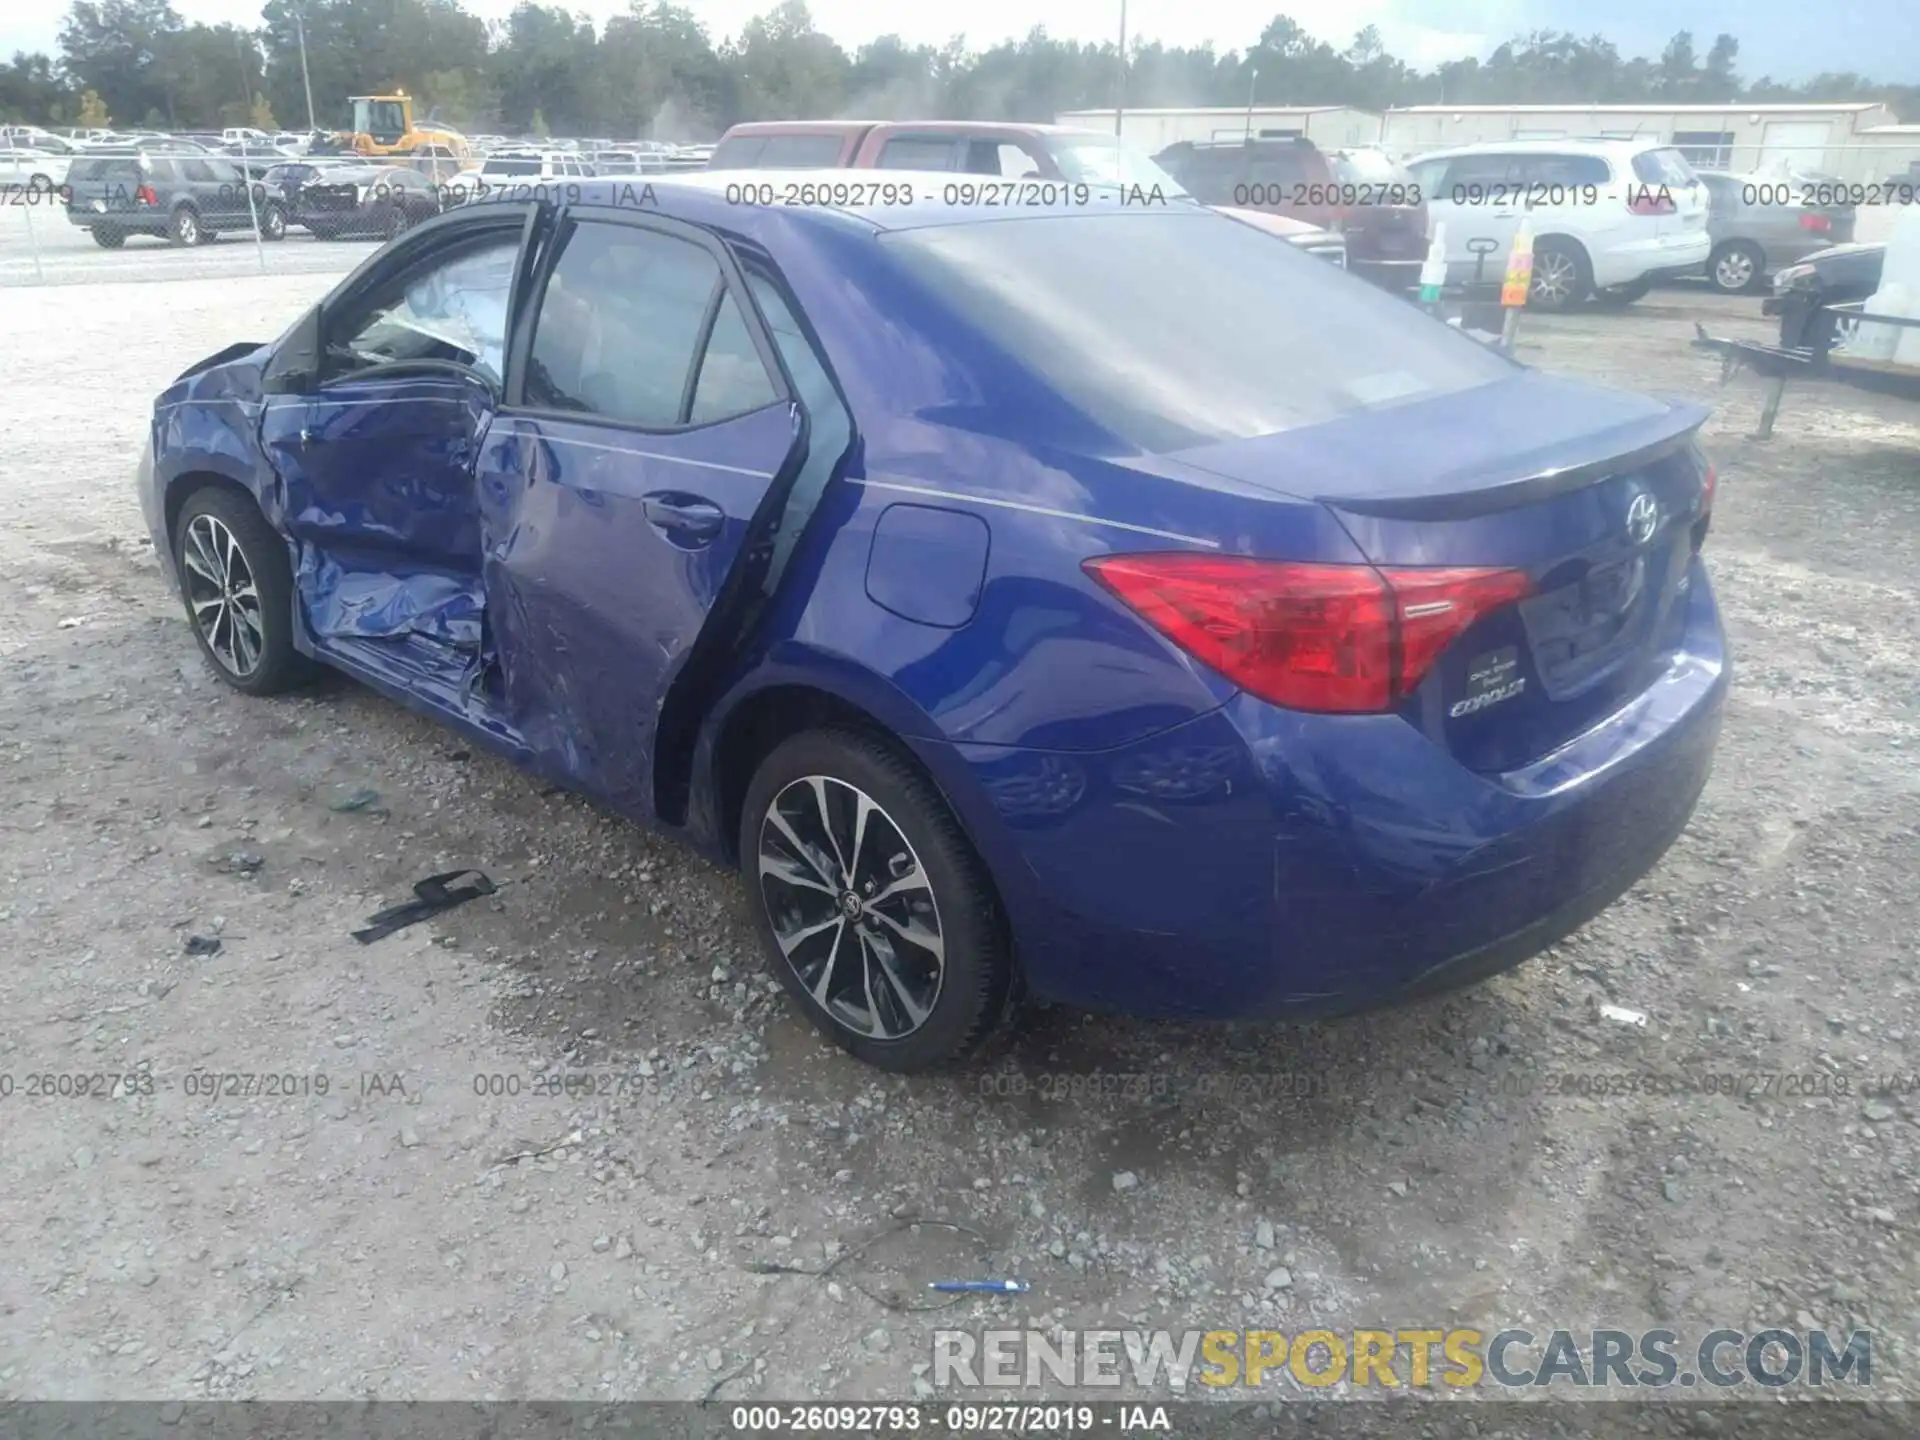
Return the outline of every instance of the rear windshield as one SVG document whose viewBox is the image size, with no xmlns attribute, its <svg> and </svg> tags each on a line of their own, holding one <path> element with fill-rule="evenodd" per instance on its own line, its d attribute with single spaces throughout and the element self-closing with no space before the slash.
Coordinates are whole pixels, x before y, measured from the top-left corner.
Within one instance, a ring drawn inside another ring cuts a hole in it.
<svg viewBox="0 0 1920 1440">
<path fill-rule="evenodd" d="M 1163 195 L 1185 195 L 1186 191 L 1175 177 L 1151 158 L 1115 140 L 1097 136 L 1053 136 L 1048 139 L 1049 150 L 1065 178 L 1078 183 L 1138 186 L 1147 191 L 1157 187 Z"/>
<path fill-rule="evenodd" d="M 707 164 L 710 169 L 746 168 L 836 168 L 844 149 L 844 136 L 837 134 L 753 134 L 722 140 Z"/>
<path fill-rule="evenodd" d="M 1511 363 L 1390 294 L 1247 225 L 1185 207 L 1133 214 L 1089 213 L 899 231 L 882 238 L 908 270 L 1062 397 L 1128 445 L 1154 454 L 1275 432 L 1475 388 L 1511 375 Z"/>
<path fill-rule="evenodd" d="M 1362 149 L 1333 156 L 1331 162 L 1335 178 L 1343 183 L 1410 184 L 1413 178 L 1407 168 L 1382 151 Z"/>
<path fill-rule="evenodd" d="M 1633 168 L 1637 179 L 1651 185 L 1682 186 L 1692 184 L 1697 178 L 1696 173 L 1679 149 L 1668 147 L 1640 152 L 1633 157 Z"/>
<path fill-rule="evenodd" d="M 79 158 L 71 164 L 68 174 L 68 183 L 81 183 L 108 180 L 134 180 L 140 178 L 142 171 L 141 161 L 134 157 Z"/>
</svg>

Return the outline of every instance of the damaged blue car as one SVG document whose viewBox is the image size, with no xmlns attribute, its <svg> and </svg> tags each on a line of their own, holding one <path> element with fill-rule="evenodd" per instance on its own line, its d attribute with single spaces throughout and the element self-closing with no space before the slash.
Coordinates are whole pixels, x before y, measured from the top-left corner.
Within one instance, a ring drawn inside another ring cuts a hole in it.
<svg viewBox="0 0 1920 1440">
<path fill-rule="evenodd" d="M 242 343 L 198 363 L 157 398 L 140 484 L 146 516 L 203 652 L 228 684 L 266 696 L 327 665 L 636 820 L 678 833 L 740 870 L 771 967 L 822 1032 L 875 1066 L 915 1071 L 968 1054 L 1027 996 L 1145 1016 L 1207 1019 L 1337 1013 L 1445 990 L 1503 971 L 1582 924 L 1651 868 L 1686 823 L 1710 769 L 1729 668 L 1702 555 L 1715 486 L 1696 436 L 1705 412 L 1530 371 L 1268 234 L 1197 206 L 1114 192 L 1019 208 L 979 206 L 947 175 L 895 174 L 799 196 L 807 177 L 731 173 L 503 196 L 434 218 L 379 250 L 272 344 Z"/>
</svg>

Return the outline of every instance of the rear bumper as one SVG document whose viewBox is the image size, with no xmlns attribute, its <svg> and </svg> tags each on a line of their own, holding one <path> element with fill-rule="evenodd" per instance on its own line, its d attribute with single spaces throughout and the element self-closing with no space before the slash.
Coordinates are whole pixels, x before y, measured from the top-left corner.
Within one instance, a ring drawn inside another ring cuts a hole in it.
<svg viewBox="0 0 1920 1440">
<path fill-rule="evenodd" d="M 1077 1006 L 1156 1017 L 1224 1019 L 1351 1012 L 1469 983 L 1519 963 L 1593 917 L 1653 866 L 1684 827 L 1709 774 L 1729 675 L 1718 617 L 1704 570 L 1694 565 L 1684 642 L 1660 680 L 1601 724 L 1525 770 L 1492 777 L 1469 772 L 1401 717 L 1313 717 L 1238 697 L 1210 715 L 1118 751 L 1082 755 L 962 746 L 957 754 L 973 783 L 949 787 L 999 881 L 1028 984 L 1037 994 Z"/>
</svg>

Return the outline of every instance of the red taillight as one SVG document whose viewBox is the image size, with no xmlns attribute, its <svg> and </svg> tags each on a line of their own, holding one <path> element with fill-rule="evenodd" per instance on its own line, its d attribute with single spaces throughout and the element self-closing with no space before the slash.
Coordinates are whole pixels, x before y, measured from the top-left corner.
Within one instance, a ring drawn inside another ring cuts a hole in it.
<svg viewBox="0 0 1920 1440">
<path fill-rule="evenodd" d="M 1710 462 L 1706 468 L 1702 483 L 1702 493 L 1700 503 L 1700 515 L 1703 520 L 1710 516 L 1714 502 L 1717 488 L 1717 468 Z"/>
<path fill-rule="evenodd" d="M 1632 196 L 1629 200 L 1629 211 L 1635 215 L 1650 216 L 1669 215 L 1677 213 L 1677 205 L 1670 195 L 1663 192 L 1655 193 L 1643 191 Z"/>
<path fill-rule="evenodd" d="M 1832 224 L 1830 217 L 1821 213 L 1810 211 L 1802 211 L 1798 218 L 1799 228 L 1808 232 L 1824 234 L 1831 232 Z"/>
<path fill-rule="evenodd" d="M 1378 569 L 1370 566 L 1291 563 L 1187 553 L 1108 556 L 1086 561 L 1084 569 L 1157 630 L 1252 695 L 1287 708 L 1330 713 L 1379 713 L 1416 688 L 1444 649 L 1482 615 L 1531 593 L 1531 581 L 1522 572 L 1488 568 Z"/>
<path fill-rule="evenodd" d="M 144 184 L 137 188 L 135 195 L 137 204 L 153 206 L 158 204 L 156 192 L 152 186 Z"/>
</svg>

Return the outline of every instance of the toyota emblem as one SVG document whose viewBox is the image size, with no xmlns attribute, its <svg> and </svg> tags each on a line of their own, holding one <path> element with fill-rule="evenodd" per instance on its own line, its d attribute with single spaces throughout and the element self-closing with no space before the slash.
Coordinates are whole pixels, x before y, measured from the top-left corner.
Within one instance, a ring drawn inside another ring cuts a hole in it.
<svg viewBox="0 0 1920 1440">
<path fill-rule="evenodd" d="M 1659 525 L 1660 516 L 1659 507 L 1653 496 L 1644 492 L 1637 495 L 1631 503 L 1627 513 L 1626 524 L 1630 538 L 1637 545 L 1644 545 L 1654 537 Z"/>
</svg>

